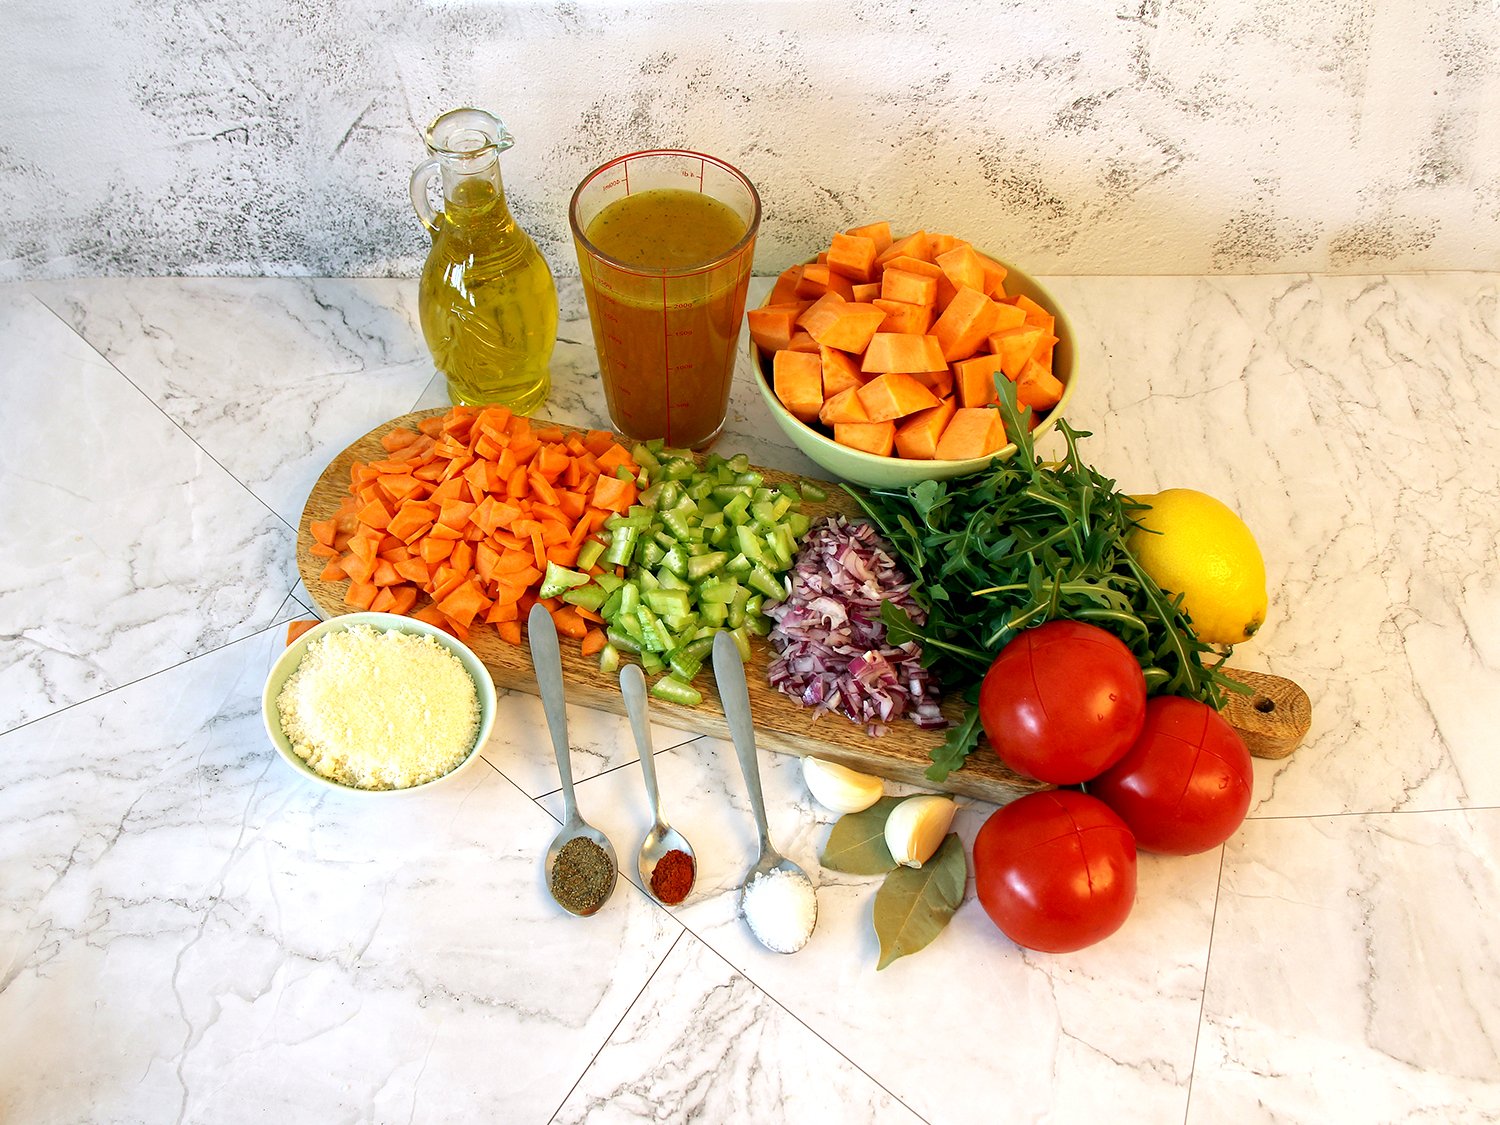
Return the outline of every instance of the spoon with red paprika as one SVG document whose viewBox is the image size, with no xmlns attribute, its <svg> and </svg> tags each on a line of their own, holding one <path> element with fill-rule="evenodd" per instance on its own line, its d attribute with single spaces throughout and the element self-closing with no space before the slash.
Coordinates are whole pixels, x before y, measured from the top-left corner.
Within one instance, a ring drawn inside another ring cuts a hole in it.
<svg viewBox="0 0 1500 1125">
<path fill-rule="evenodd" d="M 667 823 L 663 815 L 648 724 L 647 690 L 642 670 L 634 664 L 626 664 L 620 671 L 620 686 L 635 739 L 654 822 L 642 845 L 638 859 L 638 868 L 644 887 L 663 905 L 678 905 L 691 893 L 696 877 L 695 853 L 685 837 Z"/>
</svg>

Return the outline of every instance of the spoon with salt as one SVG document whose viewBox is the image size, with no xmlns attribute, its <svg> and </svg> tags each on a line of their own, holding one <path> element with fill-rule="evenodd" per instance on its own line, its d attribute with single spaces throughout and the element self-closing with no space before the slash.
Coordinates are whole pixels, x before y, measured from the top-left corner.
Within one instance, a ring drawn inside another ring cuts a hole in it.
<svg viewBox="0 0 1500 1125">
<path fill-rule="evenodd" d="M 588 916 L 598 911 L 611 894 L 615 884 L 618 865 L 614 849 L 606 836 L 583 820 L 577 809 L 571 770 L 560 648 L 554 622 L 545 607 L 538 604 L 529 613 L 527 627 L 532 660 L 561 782 L 564 810 L 562 827 L 549 846 L 544 861 L 544 870 L 549 891 L 561 907 L 578 916 Z M 602 851 L 609 862 L 610 872 L 602 895 L 576 908 L 560 897 L 554 883 L 554 874 L 562 848 L 577 837 L 594 842 Z"/>
<path fill-rule="evenodd" d="M 646 684 L 641 668 L 633 664 L 626 664 L 620 671 L 620 686 L 636 743 L 648 797 L 655 820 L 643 842 L 638 859 L 638 869 L 644 888 L 654 897 L 668 905 L 677 905 L 690 894 L 696 878 L 696 856 L 686 838 L 667 823 L 663 815 L 648 724 Z M 651 880 L 659 862 L 673 850 L 685 854 L 691 864 L 688 884 L 683 894 L 669 902 L 660 898 Z"/>
<path fill-rule="evenodd" d="M 712 655 L 720 699 L 746 785 L 759 836 L 760 855 L 740 888 L 739 913 L 745 917 L 758 941 L 778 953 L 794 953 L 805 945 L 816 923 L 817 903 L 810 879 L 802 868 L 776 851 L 770 840 L 759 771 L 747 684 L 741 654 L 729 633 L 720 630 L 714 638 Z M 759 879 L 775 879 L 773 905 L 797 911 L 808 920 L 801 926 L 792 926 L 787 933 L 772 933 L 757 924 L 757 916 L 747 912 L 748 899 Z"/>
</svg>

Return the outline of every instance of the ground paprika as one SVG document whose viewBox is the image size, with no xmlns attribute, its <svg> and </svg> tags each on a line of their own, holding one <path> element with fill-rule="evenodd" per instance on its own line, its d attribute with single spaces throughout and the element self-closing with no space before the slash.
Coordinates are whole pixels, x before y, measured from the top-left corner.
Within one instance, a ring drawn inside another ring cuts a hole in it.
<svg viewBox="0 0 1500 1125">
<path fill-rule="evenodd" d="M 694 879 L 694 862 L 692 857 L 681 850 L 674 849 L 665 853 L 658 862 L 651 875 L 651 890 L 658 900 L 669 905 L 675 905 L 683 901 L 691 889 Z"/>
</svg>

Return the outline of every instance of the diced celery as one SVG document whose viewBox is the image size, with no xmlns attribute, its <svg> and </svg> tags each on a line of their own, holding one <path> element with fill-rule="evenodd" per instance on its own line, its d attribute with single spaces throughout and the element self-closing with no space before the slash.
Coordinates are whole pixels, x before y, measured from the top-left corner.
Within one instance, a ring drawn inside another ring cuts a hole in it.
<svg viewBox="0 0 1500 1125">
<path fill-rule="evenodd" d="M 599 665 L 599 670 L 604 673 L 609 674 L 617 671 L 620 663 L 620 651 L 612 643 L 606 643 L 600 652 Z"/>
<path fill-rule="evenodd" d="M 643 540 L 637 552 L 637 560 L 641 566 L 650 569 L 655 569 L 660 563 L 665 551 L 654 539 Z"/>
<path fill-rule="evenodd" d="M 748 662 L 751 657 L 751 649 L 748 633 L 742 628 L 730 629 L 730 634 L 743 661 Z"/>
<path fill-rule="evenodd" d="M 687 566 L 687 577 L 694 581 L 699 581 L 712 575 L 724 567 L 729 557 L 727 553 L 722 551 L 715 551 L 689 558 Z"/>
<path fill-rule="evenodd" d="M 752 571 L 748 579 L 749 585 L 767 597 L 777 601 L 786 598 L 786 590 L 782 583 L 763 566 L 756 566 Z"/>
<path fill-rule="evenodd" d="M 701 612 L 702 619 L 711 626 L 718 626 L 727 623 L 728 610 L 727 603 L 713 603 L 705 602 L 702 607 Z"/>
<path fill-rule="evenodd" d="M 652 612 L 665 617 L 670 616 L 683 617 L 692 612 L 692 605 L 688 594 L 682 590 L 658 589 L 645 594 L 642 599 Z"/>
<path fill-rule="evenodd" d="M 609 596 L 603 588 L 596 584 L 591 583 L 585 586 L 566 590 L 561 596 L 563 601 L 569 604 L 596 612 L 600 610 Z"/>
<path fill-rule="evenodd" d="M 614 529 L 611 533 L 611 540 L 600 561 L 606 566 L 629 565 L 633 556 L 637 539 L 639 533 L 636 528 L 627 525 Z"/>
<path fill-rule="evenodd" d="M 639 655 L 644 673 L 654 675 L 664 670 L 665 663 L 659 654 L 645 649 Z"/>
<path fill-rule="evenodd" d="M 636 615 L 640 630 L 643 649 L 651 651 L 664 653 L 672 647 L 669 632 L 649 607 L 643 604 L 637 611 Z"/>
<path fill-rule="evenodd" d="M 686 579 L 675 574 L 666 567 L 664 559 L 664 565 L 655 572 L 655 577 L 660 588 L 666 589 L 692 591 L 693 587 Z"/>
<path fill-rule="evenodd" d="M 737 579 L 747 579 L 754 565 L 744 554 L 740 553 L 735 555 L 724 567 L 725 573 Z"/>
<path fill-rule="evenodd" d="M 605 545 L 599 540 L 592 538 L 587 538 L 580 547 L 576 563 L 577 568 L 582 571 L 588 571 L 599 559 L 605 549 Z"/>
<path fill-rule="evenodd" d="M 660 568 L 677 576 L 685 576 L 688 572 L 688 559 L 686 553 L 680 546 L 675 545 L 664 553 Z"/>
<path fill-rule="evenodd" d="M 698 590 L 699 599 L 705 606 L 715 604 L 726 605 L 734 601 L 737 594 L 741 589 L 739 582 L 733 578 L 728 578 L 704 583 Z"/>
<path fill-rule="evenodd" d="M 822 502 L 827 500 L 827 494 L 825 490 L 809 481 L 803 481 L 801 485 L 801 494 L 804 499 L 814 502 Z"/>
<path fill-rule="evenodd" d="M 786 526 L 795 539 L 799 540 L 805 536 L 811 528 L 811 518 L 802 512 L 793 512 L 788 517 Z"/>
<path fill-rule="evenodd" d="M 640 589 L 634 582 L 626 582 L 621 589 L 622 600 L 619 609 L 620 614 L 634 614 L 640 603 Z"/>
<path fill-rule="evenodd" d="M 544 599 L 556 597 L 569 589 L 587 584 L 590 580 L 588 575 L 579 573 L 549 561 L 538 594 L 539 598 Z"/>
<path fill-rule="evenodd" d="M 638 641 L 621 630 L 610 628 L 606 630 L 607 647 L 611 646 L 617 650 L 632 655 L 639 655 L 641 649 Z"/>
<path fill-rule="evenodd" d="M 610 572 L 605 572 L 594 577 L 594 582 L 612 594 L 625 584 L 625 580 Z"/>
<path fill-rule="evenodd" d="M 685 646 L 673 650 L 667 657 L 668 666 L 675 677 L 685 683 L 690 683 L 698 673 L 702 665 L 702 658 L 695 655 Z"/>
<path fill-rule="evenodd" d="M 662 700 L 688 706 L 695 706 L 702 702 L 702 694 L 694 688 L 671 675 L 666 675 L 657 680 L 650 689 L 651 695 Z"/>
<path fill-rule="evenodd" d="M 631 450 L 632 458 L 638 466 L 646 470 L 654 477 L 660 467 L 660 463 L 649 448 L 645 444 L 637 443 Z"/>
<path fill-rule="evenodd" d="M 673 509 L 659 513 L 661 522 L 675 540 L 682 542 L 690 537 L 690 529 L 687 514 L 680 509 Z"/>
</svg>

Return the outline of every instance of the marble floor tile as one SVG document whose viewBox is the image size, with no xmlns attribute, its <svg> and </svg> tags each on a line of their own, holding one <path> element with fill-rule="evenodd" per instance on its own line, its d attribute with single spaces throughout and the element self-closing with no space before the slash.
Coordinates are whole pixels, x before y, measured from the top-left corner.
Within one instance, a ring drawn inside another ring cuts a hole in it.
<svg viewBox="0 0 1500 1125">
<path fill-rule="evenodd" d="M 284 767 L 261 729 L 259 698 L 266 660 L 281 630 L 270 630 L 0 738 L 0 1060 L 28 1059 L 24 1072 L 0 1061 L 7 1116 L 22 1120 L 445 1120 L 480 1119 L 545 1122 L 565 1098 L 682 930 L 632 889 L 591 920 L 571 919 L 550 901 L 539 862 L 554 821 L 499 774 L 480 762 L 446 786 L 415 796 L 355 798 L 321 789 Z"/>
<path fill-rule="evenodd" d="M 12 288 L 0 292 L 0 396 L 7 417 L 48 420 L 46 425 L 16 426 L 0 450 L 0 489 L 6 497 L 6 533 L 0 541 L 0 632 L 8 638 L 0 662 L 0 730 L 9 729 L 207 651 L 269 624 L 287 597 L 293 545 L 290 529 L 36 298 Z"/>
<path fill-rule="evenodd" d="M 822 870 L 816 860 L 835 816 L 811 803 L 794 757 L 762 753 L 760 759 L 773 843 L 808 871 L 819 891 L 819 925 L 807 947 L 793 957 L 771 953 L 758 945 L 736 912 L 736 890 L 756 856 L 756 834 L 731 745 L 706 737 L 656 757 L 666 817 L 693 843 L 699 862 L 698 886 L 687 902 L 672 911 L 689 931 L 927 1122 L 962 1122 L 979 1118 L 1026 1119 L 1156 1121 L 1183 1114 L 1206 967 L 1219 852 L 1187 858 L 1142 857 L 1137 907 L 1120 933 L 1078 955 L 1052 956 L 1021 951 L 996 930 L 970 891 L 953 921 L 929 948 L 877 972 L 878 948 L 870 917 L 877 880 Z M 627 868 L 651 822 L 639 772 L 626 766 L 579 785 L 579 809 L 609 836 Z M 956 825 L 967 846 L 993 806 L 965 800 Z M 558 813 L 555 796 L 543 802 Z"/>
<path fill-rule="evenodd" d="M 333 456 L 378 424 L 409 410 L 433 371 L 416 319 L 413 282 L 376 279 L 279 280 L 140 278 L 124 286 L 108 279 L 37 283 L 32 290 L 214 458 L 292 526 L 296 526 L 310 489 Z"/>
<path fill-rule="evenodd" d="M 683 935 L 555 1116 L 556 1123 L 731 1121 L 778 1122 L 841 1121 L 916 1125 L 922 1120 L 697 939 Z"/>
<path fill-rule="evenodd" d="M 1266 820 L 1248 824 L 1226 851 L 1188 1121 L 1494 1121 L 1500 1114 L 1500 953 L 1493 923 L 1500 900 L 1500 810 L 1485 810 Z"/>
</svg>

